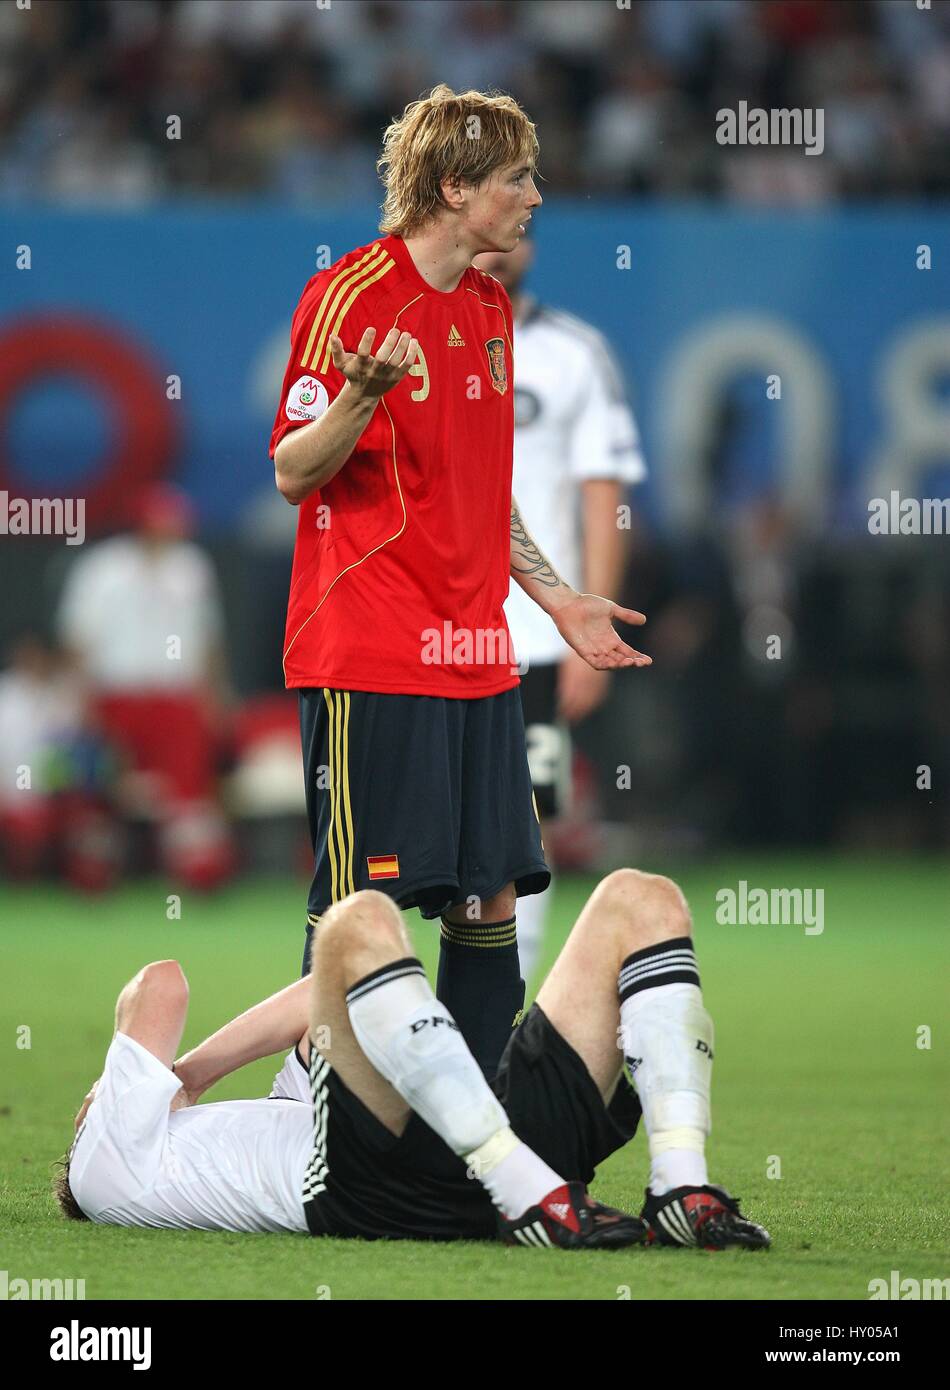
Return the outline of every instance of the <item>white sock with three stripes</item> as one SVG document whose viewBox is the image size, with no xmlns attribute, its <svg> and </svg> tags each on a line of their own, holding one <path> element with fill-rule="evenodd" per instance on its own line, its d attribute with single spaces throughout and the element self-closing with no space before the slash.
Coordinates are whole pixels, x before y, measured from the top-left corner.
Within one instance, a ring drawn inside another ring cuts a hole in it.
<svg viewBox="0 0 950 1390">
<path fill-rule="evenodd" d="M 657 1196 L 680 1186 L 706 1186 L 708 1178 L 704 1149 L 710 1126 L 711 1069 L 713 1057 L 713 1024 L 704 1006 L 691 940 L 687 937 L 667 941 L 633 954 L 624 961 L 619 978 L 621 1035 L 626 1063 L 639 1096 L 651 1153 L 650 1191 Z"/>
</svg>

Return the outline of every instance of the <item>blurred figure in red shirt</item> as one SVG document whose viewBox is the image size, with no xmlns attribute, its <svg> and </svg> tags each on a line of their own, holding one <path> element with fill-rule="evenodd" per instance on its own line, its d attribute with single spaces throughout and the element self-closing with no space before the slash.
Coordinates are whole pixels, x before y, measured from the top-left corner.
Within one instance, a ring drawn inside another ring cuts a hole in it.
<svg viewBox="0 0 950 1390">
<path fill-rule="evenodd" d="M 68 576 L 60 604 L 59 629 L 62 642 L 78 662 L 98 722 L 127 765 L 120 792 L 126 808 L 158 823 L 163 867 L 189 887 L 212 888 L 231 874 L 234 858 L 231 837 L 217 802 L 216 768 L 228 696 L 222 649 L 223 621 L 216 577 L 207 555 L 190 539 L 194 518 L 187 496 L 171 484 L 151 484 L 141 496 L 137 530 L 99 543 L 75 563 Z"/>
</svg>

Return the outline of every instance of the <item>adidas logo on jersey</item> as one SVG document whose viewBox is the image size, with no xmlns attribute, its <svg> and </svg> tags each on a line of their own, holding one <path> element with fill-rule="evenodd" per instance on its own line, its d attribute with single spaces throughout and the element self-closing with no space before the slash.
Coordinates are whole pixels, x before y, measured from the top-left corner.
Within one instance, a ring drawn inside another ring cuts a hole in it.
<svg viewBox="0 0 950 1390">
<path fill-rule="evenodd" d="M 454 324 L 451 324 L 446 346 L 465 346 L 465 340 L 462 338 Z"/>
</svg>

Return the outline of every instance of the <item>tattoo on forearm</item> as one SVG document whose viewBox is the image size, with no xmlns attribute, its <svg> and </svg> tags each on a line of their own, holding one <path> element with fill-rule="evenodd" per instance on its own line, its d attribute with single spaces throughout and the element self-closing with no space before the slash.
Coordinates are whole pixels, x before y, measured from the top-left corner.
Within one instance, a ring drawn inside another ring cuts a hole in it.
<svg viewBox="0 0 950 1390">
<path fill-rule="evenodd" d="M 511 536 L 512 548 L 510 568 L 519 574 L 531 578 L 548 587 L 556 587 L 564 583 L 527 531 L 517 505 L 513 502 L 511 508 Z"/>
</svg>

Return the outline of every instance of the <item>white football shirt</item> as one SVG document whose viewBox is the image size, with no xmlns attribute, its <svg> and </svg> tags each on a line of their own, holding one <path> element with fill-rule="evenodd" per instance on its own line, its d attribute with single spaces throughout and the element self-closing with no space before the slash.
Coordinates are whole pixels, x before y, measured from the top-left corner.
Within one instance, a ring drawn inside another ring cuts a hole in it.
<svg viewBox="0 0 950 1390">
<path fill-rule="evenodd" d="M 123 535 L 101 542 L 75 561 L 67 576 L 59 612 L 59 633 L 62 641 L 82 654 L 89 676 L 98 689 L 116 692 L 139 689 L 186 690 L 206 677 L 210 642 L 220 637 L 223 625 L 214 568 L 205 553 L 195 544 L 185 540 L 152 552 L 133 535 Z"/>
<path fill-rule="evenodd" d="M 647 476 L 636 423 L 626 399 L 621 377 L 606 339 L 597 329 L 568 313 L 545 306 L 529 297 L 514 332 L 514 401 L 515 417 L 513 494 L 530 533 L 564 579 L 578 587 L 582 581 L 580 485 L 586 479 L 617 479 L 626 484 L 636 484 Z M 505 610 L 517 656 L 531 664 L 558 662 L 568 650 L 550 618 L 512 580 Z"/>
<path fill-rule="evenodd" d="M 307 1232 L 303 1200 L 304 1177 L 313 1147 L 313 1117 L 305 1074 L 296 1059 L 287 1058 L 274 1090 L 283 1095 L 299 1095 L 300 1099 L 260 1099 L 201 1104 L 170 1113 L 169 1104 L 181 1085 L 170 1069 L 132 1038 L 117 1032 L 108 1051 L 102 1078 L 73 1147 L 68 1183 L 78 1204 L 91 1221 L 103 1224 L 249 1232 Z M 293 1064 L 301 1071 L 297 1085 L 280 1084 L 283 1077 L 297 1082 L 290 1069 Z"/>
</svg>

